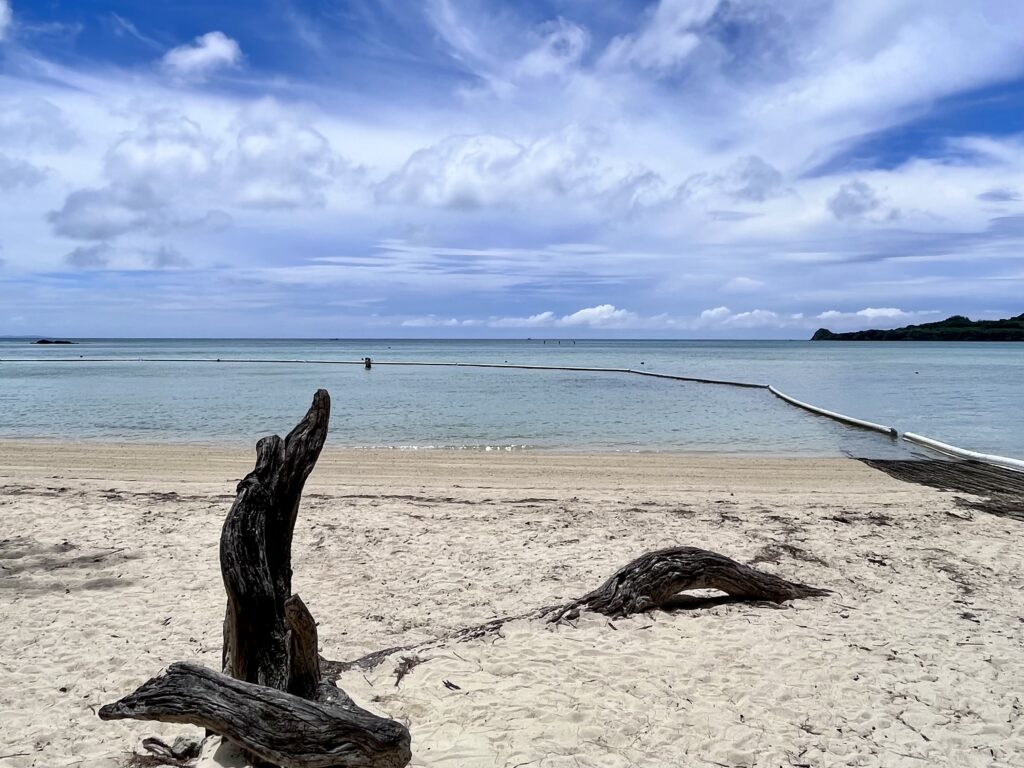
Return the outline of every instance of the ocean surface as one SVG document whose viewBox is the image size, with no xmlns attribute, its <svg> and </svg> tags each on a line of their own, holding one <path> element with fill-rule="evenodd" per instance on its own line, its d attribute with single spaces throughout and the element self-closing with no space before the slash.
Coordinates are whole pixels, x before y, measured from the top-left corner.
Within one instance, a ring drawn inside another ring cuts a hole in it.
<svg viewBox="0 0 1024 768">
<path fill-rule="evenodd" d="M 302 416 L 316 387 L 328 388 L 334 401 L 329 446 L 490 450 L 538 449 L 711 452 L 825 456 L 844 455 L 879 457 L 908 455 L 910 446 L 798 410 L 765 391 L 612 373 L 439 367 L 335 365 L 229 361 L 310 360 L 441 361 L 636 368 L 657 372 L 772 384 L 799 400 L 983 452 L 1024 458 L 1024 344 L 966 343 L 751 341 L 647 341 L 203 340 L 84 340 L 73 346 L 39 346 L 24 340 L 0 340 L 0 438 L 58 438 L 126 441 L 246 444 L 267 433 L 284 433 Z"/>
</svg>

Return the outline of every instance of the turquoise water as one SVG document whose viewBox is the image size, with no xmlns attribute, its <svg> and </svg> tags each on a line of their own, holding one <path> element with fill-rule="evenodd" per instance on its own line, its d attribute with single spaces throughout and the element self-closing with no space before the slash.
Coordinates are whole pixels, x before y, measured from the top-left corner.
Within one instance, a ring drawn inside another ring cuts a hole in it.
<svg viewBox="0 0 1024 768">
<path fill-rule="evenodd" d="M 475 341 L 376 340 L 86 340 L 74 346 L 40 346 L 18 341 L 0 341 L 0 437 L 233 443 L 288 429 L 303 412 L 315 388 L 328 388 L 334 401 L 330 445 L 342 447 L 711 451 L 789 455 L 903 456 L 908 448 L 879 435 L 844 426 L 791 407 L 763 391 L 655 379 L 624 374 L 463 368 L 335 365 L 241 364 L 183 361 L 187 358 L 229 359 L 414 360 L 642 368 L 651 371 L 772 384 L 795 397 L 817 405 L 981 451 L 1024 457 L 1024 344 L 826 343 L 763 341 Z"/>
</svg>

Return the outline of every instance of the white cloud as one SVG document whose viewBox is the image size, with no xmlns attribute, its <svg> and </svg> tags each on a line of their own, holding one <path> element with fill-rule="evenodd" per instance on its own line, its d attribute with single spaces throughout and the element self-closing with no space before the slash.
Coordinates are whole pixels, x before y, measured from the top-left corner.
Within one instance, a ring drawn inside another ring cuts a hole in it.
<svg viewBox="0 0 1024 768">
<path fill-rule="evenodd" d="M 525 317 L 491 317 L 487 322 L 488 326 L 498 328 L 565 327 L 610 328 L 629 328 L 642 319 L 638 315 L 610 304 L 604 304 L 586 308 L 560 317 L 550 310 Z"/>
<path fill-rule="evenodd" d="M 903 310 L 896 308 L 876 308 L 869 307 L 855 313 L 860 316 L 872 319 L 881 318 L 901 318 L 907 315 Z"/>
<path fill-rule="evenodd" d="M 612 210 L 620 213 L 660 203 L 667 196 L 658 176 L 643 168 L 606 164 L 593 148 L 602 141 L 595 132 L 569 128 L 536 140 L 521 142 L 503 136 L 488 134 L 450 137 L 433 146 L 415 152 L 400 169 L 378 184 L 375 191 L 377 201 L 386 204 L 424 205 L 465 210 L 493 207 L 518 209 L 539 207 L 550 201 L 568 200 L 577 202 L 574 212 L 597 208 L 604 217 Z"/>
<path fill-rule="evenodd" d="M 355 180 L 350 166 L 335 153 L 321 133 L 282 114 L 271 101 L 241 112 L 234 122 L 216 132 L 208 132 L 196 121 L 171 108 L 142 115 L 134 128 L 122 132 L 107 150 L 102 163 L 106 186 L 81 188 L 69 194 L 61 207 L 48 215 L 57 235 L 86 240 L 106 240 L 134 232 L 161 233 L 171 228 L 196 227 L 208 231 L 222 230 L 233 217 L 216 207 L 229 203 L 242 208 L 271 209 L 313 208 L 324 205 L 326 193 L 338 179 Z"/>
<path fill-rule="evenodd" d="M 502 328 L 533 327 L 540 327 L 552 325 L 558 317 L 552 311 L 545 311 L 528 317 L 515 317 L 497 318 L 493 317 L 488 320 L 487 325 L 491 327 Z"/>
<path fill-rule="evenodd" d="M 809 316 L 801 312 L 792 313 L 758 308 L 739 312 L 735 312 L 724 306 L 704 310 L 696 316 L 662 314 L 647 316 L 607 304 L 583 309 L 564 316 L 548 311 L 525 317 L 491 317 L 485 321 L 471 318 L 456 318 L 440 319 L 433 316 L 406 321 L 401 324 L 425 327 L 452 327 L 482 325 L 493 328 L 561 328 L 574 327 L 591 329 L 665 331 L 687 334 L 757 329 L 789 332 L 801 335 L 817 327 L 818 322 L 826 320 L 848 327 L 873 321 L 906 321 L 925 318 L 937 313 L 933 311 L 908 312 L 894 308 L 866 308 L 860 311 L 847 313 L 831 310 Z"/>
<path fill-rule="evenodd" d="M 191 43 L 171 49 L 162 58 L 161 63 L 165 70 L 175 76 L 185 79 L 202 80 L 216 70 L 238 66 L 242 60 L 242 52 L 237 42 L 219 31 L 212 31 L 198 37 Z"/>
<path fill-rule="evenodd" d="M 193 196 L 197 187 L 208 183 L 216 172 L 215 143 L 203 134 L 199 124 L 183 115 L 168 110 L 145 116 L 136 130 L 124 133 L 107 151 L 105 159 L 105 174 L 115 185 L 125 188 L 147 189 L 163 198 L 177 195 Z"/>
<path fill-rule="evenodd" d="M 765 286 L 764 283 L 754 279 L 743 276 L 737 276 L 727 281 L 723 287 L 724 290 L 731 293 L 739 293 L 755 291 Z"/>
<path fill-rule="evenodd" d="M 525 145 L 508 138 L 494 135 L 450 137 L 436 145 L 414 153 L 400 170 L 386 179 L 377 188 L 377 200 L 387 203 L 422 204 L 444 207 L 469 209 L 498 204 L 520 205 L 539 196 L 561 196 L 587 182 L 589 173 L 588 160 L 578 147 L 552 140 Z"/>
<path fill-rule="evenodd" d="M 9 157 L 0 153 L 0 191 L 7 192 L 18 188 L 29 189 L 40 184 L 45 180 L 47 175 L 46 171 L 26 161 Z"/>
<path fill-rule="evenodd" d="M 54 232 L 60 236 L 84 240 L 107 240 L 135 230 L 150 228 L 157 225 L 160 219 L 160 210 L 147 190 L 119 190 L 111 188 L 86 188 L 70 193 L 61 208 L 48 214 L 48 219 L 53 226 Z"/>
<path fill-rule="evenodd" d="M 0 0 L 0 41 L 4 40 L 11 25 L 13 16 L 10 4 L 7 0 Z"/>
<path fill-rule="evenodd" d="M 836 322 L 846 325 L 866 321 L 884 321 L 883 325 L 905 324 L 912 321 L 921 321 L 938 314 L 936 310 L 908 311 L 893 307 L 868 307 L 861 310 L 852 312 L 844 312 L 836 310 L 824 311 L 816 316 L 817 320 Z"/>
<path fill-rule="evenodd" d="M 681 65 L 700 45 L 701 39 L 698 28 L 709 20 L 719 5 L 719 0 L 659 0 L 648 20 L 636 33 L 617 37 L 611 42 L 604 56 L 603 64 L 608 67 L 626 65 L 663 72 L 670 71 Z"/>
<path fill-rule="evenodd" d="M 368 291 L 446 322 L 469 314 L 494 327 L 606 328 L 743 334 L 745 329 L 802 329 L 825 308 L 948 306 L 950 314 L 1019 302 L 1019 260 L 1024 244 L 1024 140 L 1005 136 L 946 137 L 946 144 L 928 143 L 928 155 L 878 167 L 855 151 L 856 170 L 828 160 L 905 121 L 942 114 L 943 98 L 990 84 L 1002 88 L 1023 72 L 1024 8 L 977 9 L 951 0 L 892 0 L 886 3 L 656 2 L 642 15 L 622 4 L 562 3 L 563 17 L 542 22 L 516 4 L 490 5 L 471 0 L 431 0 L 432 29 L 403 28 L 403 55 L 378 70 L 346 50 L 345 67 L 330 71 L 331 47 L 320 51 L 323 78 L 311 83 L 289 67 L 289 80 L 256 68 L 241 81 L 202 87 L 201 76 L 242 62 L 236 43 L 222 56 L 205 36 L 163 65 L 173 77 L 83 60 L 67 69 L 19 40 L 19 62 L 0 73 L 0 159 L 5 276 L 65 268 L 67 251 L 79 244 L 117 268 L 155 265 L 161 247 L 180 249 L 195 269 L 168 272 L 177 279 L 207 280 L 215 268 L 253 292 L 347 300 Z M 833 322 L 864 323 L 906 319 L 849 312 Z M 553 246 L 549 243 L 602 243 L 598 249 Z"/>
<path fill-rule="evenodd" d="M 514 68 L 514 75 L 519 78 L 537 78 L 549 76 L 560 77 L 572 72 L 589 45 L 589 35 L 586 29 L 564 19 L 561 18 L 543 25 L 538 30 L 541 36 L 540 44 L 524 55 Z"/>
<path fill-rule="evenodd" d="M 475 327 L 483 324 L 481 320 L 471 319 L 441 318 L 433 315 L 429 315 L 424 317 L 410 318 L 404 320 L 399 324 L 403 327 L 430 328 L 446 328 Z"/>
<path fill-rule="evenodd" d="M 90 246 L 80 246 L 75 248 L 64 257 L 64 261 L 70 266 L 78 268 L 91 268 L 102 267 L 108 265 L 111 249 L 108 243 L 100 243 Z"/>
<path fill-rule="evenodd" d="M 828 201 L 828 207 L 834 217 L 840 220 L 858 218 L 881 207 L 881 202 L 872 188 L 861 180 L 854 180 L 842 185 L 836 193 Z"/>
<path fill-rule="evenodd" d="M 780 171 L 755 154 L 737 158 L 721 172 L 703 172 L 691 175 L 678 188 L 677 197 L 690 205 L 698 205 L 708 209 L 735 203 L 761 203 L 784 193 L 784 180 Z M 741 214 L 737 219 L 745 218 L 747 214 Z M 715 211 L 719 214 L 728 212 Z"/>
<path fill-rule="evenodd" d="M 719 306 L 719 307 L 704 310 L 700 313 L 699 320 L 703 322 L 716 322 L 724 320 L 732 315 L 731 310 L 725 306 Z"/>
<path fill-rule="evenodd" d="M 637 315 L 624 309 L 619 309 L 609 303 L 596 306 L 582 309 L 561 318 L 557 323 L 562 326 L 587 326 L 596 328 L 609 327 L 625 327 L 639 319 Z"/>
<path fill-rule="evenodd" d="M 162 245 L 157 248 L 150 251 L 145 254 L 147 263 L 155 269 L 164 269 L 183 268 L 189 265 L 190 261 L 173 246 Z"/>
<path fill-rule="evenodd" d="M 5 99 L 0 90 L 0 144 L 25 152 L 32 151 L 67 150 L 77 142 L 78 136 L 65 112 L 49 100 L 37 96 L 13 94 Z"/>
<path fill-rule="evenodd" d="M 239 129 L 229 161 L 235 197 L 241 205 L 256 208 L 277 208 L 318 207 L 324 204 L 326 191 L 339 175 L 347 173 L 347 164 L 332 149 L 328 140 L 311 126 L 267 116 L 260 116 Z"/>
</svg>

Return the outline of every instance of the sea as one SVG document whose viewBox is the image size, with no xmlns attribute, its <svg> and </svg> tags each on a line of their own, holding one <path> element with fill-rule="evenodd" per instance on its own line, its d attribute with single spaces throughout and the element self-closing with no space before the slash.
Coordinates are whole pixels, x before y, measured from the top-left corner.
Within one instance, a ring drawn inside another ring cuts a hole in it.
<svg viewBox="0 0 1024 768">
<path fill-rule="evenodd" d="M 812 456 L 898 457 L 921 453 L 905 442 L 838 423 L 793 407 L 766 391 L 608 372 L 382 365 L 402 361 L 625 368 L 696 377 L 771 384 L 793 397 L 837 412 L 918 433 L 971 450 L 1024 458 L 1024 343 L 969 343 L 647 340 L 385 340 L 81 339 L 73 345 L 37 345 L 18 339 L 0 341 L 0 438 L 245 445 L 266 434 L 285 433 L 302 416 L 316 388 L 327 388 L 333 400 L 329 445 L 336 448 L 435 449 L 486 451 L 540 450 L 707 453 Z M 373 368 L 332 363 L 373 359 Z"/>
</svg>

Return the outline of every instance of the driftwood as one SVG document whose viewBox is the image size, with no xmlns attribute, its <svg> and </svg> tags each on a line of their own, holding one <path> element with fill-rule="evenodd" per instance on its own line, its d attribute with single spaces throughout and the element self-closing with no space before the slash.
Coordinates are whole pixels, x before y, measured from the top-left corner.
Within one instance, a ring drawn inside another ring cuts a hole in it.
<svg viewBox="0 0 1024 768">
<path fill-rule="evenodd" d="M 577 618 L 584 608 L 615 618 L 658 609 L 669 610 L 687 604 L 679 593 L 693 589 L 716 589 L 725 593 L 729 598 L 709 598 L 696 604 L 714 605 L 726 601 L 763 601 L 779 603 L 794 599 L 829 595 L 831 591 L 789 581 L 740 563 L 718 553 L 691 547 L 674 547 L 647 553 L 622 567 L 598 588 L 572 602 L 539 608 L 529 612 L 492 619 L 482 624 L 467 627 L 419 644 L 392 647 L 373 652 L 351 661 L 320 660 L 324 676 L 335 678 L 352 669 L 372 670 L 394 654 L 420 651 L 497 634 L 506 623 L 517 620 L 546 618 L 550 623 Z"/>
<path fill-rule="evenodd" d="M 827 590 L 790 582 L 705 550 L 681 546 L 648 553 L 621 568 L 597 589 L 569 603 L 489 621 L 420 645 L 387 648 L 352 662 L 329 662 L 318 655 L 316 622 L 300 597 L 291 592 L 291 543 L 303 487 L 325 443 L 330 412 L 329 393 L 319 389 L 306 416 L 285 439 L 275 436 L 258 441 L 255 468 L 237 485 L 237 495 L 223 526 L 220 544 L 221 571 L 228 600 L 223 630 L 222 673 L 189 663 L 177 663 L 124 698 L 99 709 L 101 719 L 139 719 L 192 724 L 222 736 L 240 746 L 255 764 L 299 768 L 401 768 L 411 760 L 410 733 L 404 725 L 363 710 L 330 680 L 346 669 L 374 667 L 396 652 L 473 639 L 498 632 L 503 624 L 514 619 L 545 618 L 552 622 L 574 617 L 586 608 L 615 618 L 669 606 L 682 590 L 713 587 L 737 599 L 782 601 L 828 594 Z M 178 760 L 186 759 L 184 750 L 151 739 L 153 751 Z M 410 657 L 402 674 L 421 661 Z"/>
<path fill-rule="evenodd" d="M 618 570 L 598 588 L 570 603 L 552 610 L 549 619 L 555 621 L 576 615 L 584 608 L 613 617 L 622 617 L 666 606 L 682 591 L 707 588 L 719 590 L 736 599 L 767 601 L 778 603 L 793 599 L 827 595 L 829 591 L 789 581 L 742 564 L 718 553 L 690 547 L 674 547 L 647 553 Z"/>
<path fill-rule="evenodd" d="M 221 570 L 228 601 L 223 630 L 222 673 L 187 663 L 172 664 L 163 675 L 152 679 L 129 696 L 101 708 L 98 715 L 105 720 L 129 718 L 193 724 L 222 736 L 242 747 L 254 763 L 292 768 L 401 768 L 411 760 L 410 737 L 407 727 L 362 709 L 332 683 L 323 681 L 318 653 L 316 622 L 299 596 L 291 593 L 291 543 L 303 486 L 316 462 L 327 436 L 331 400 L 326 390 L 318 390 L 306 415 L 284 440 L 275 435 L 258 441 L 255 468 L 237 486 L 237 496 L 224 522 L 220 543 Z"/>
<path fill-rule="evenodd" d="M 344 709 L 319 702 L 309 701 L 268 687 L 240 681 L 204 667 L 188 663 L 174 663 L 164 674 L 149 681 L 129 696 L 100 708 L 99 716 L 106 720 L 127 718 L 193 724 L 227 736 L 255 756 L 285 768 L 355 768 L 359 767 L 400 768 L 408 763 L 410 756 L 408 731 L 400 724 L 359 709 Z"/>
<path fill-rule="evenodd" d="M 223 671 L 231 677 L 288 691 L 291 674 L 289 647 L 284 605 L 291 597 L 291 543 L 303 486 L 317 460 L 326 439 L 330 412 L 330 399 L 326 390 L 318 390 L 307 414 L 284 440 L 277 436 L 266 437 L 258 441 L 256 467 L 238 485 L 236 499 L 225 520 L 220 541 L 221 569 L 228 601 L 224 630 Z"/>
</svg>

